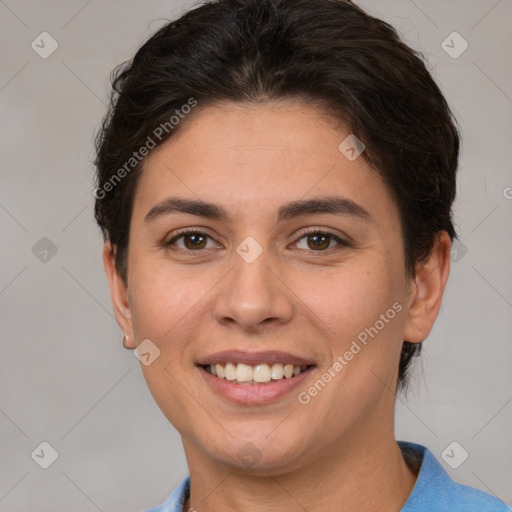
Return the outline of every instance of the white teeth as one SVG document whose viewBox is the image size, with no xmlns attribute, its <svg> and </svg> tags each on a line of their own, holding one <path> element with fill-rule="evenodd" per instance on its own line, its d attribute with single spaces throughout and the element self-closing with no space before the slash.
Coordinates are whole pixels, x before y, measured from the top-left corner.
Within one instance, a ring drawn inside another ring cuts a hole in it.
<svg viewBox="0 0 512 512">
<path fill-rule="evenodd" d="M 271 374 L 270 367 L 266 364 L 260 364 L 255 367 L 253 371 L 253 375 L 252 379 L 253 381 L 261 383 L 270 382 L 271 378 Z"/>
<path fill-rule="evenodd" d="M 216 371 L 216 375 L 221 378 L 224 378 L 225 376 L 225 371 L 224 366 L 220 365 L 221 364 L 216 364 L 215 367 Z"/>
<path fill-rule="evenodd" d="M 271 370 L 271 375 L 272 379 L 277 380 L 279 380 L 283 378 L 283 365 L 278 363 L 272 365 Z"/>
<path fill-rule="evenodd" d="M 284 371 L 283 369 L 284 377 L 287 378 L 291 378 L 293 375 L 293 365 L 289 364 L 288 364 L 284 366 Z"/>
<path fill-rule="evenodd" d="M 231 381 L 237 380 L 236 379 L 236 368 L 234 364 L 232 363 L 227 363 L 225 367 L 225 379 Z"/>
<path fill-rule="evenodd" d="M 236 380 L 239 382 L 248 382 L 252 380 L 253 380 L 253 370 L 251 366 L 243 364 L 238 364 L 236 368 Z"/>
<path fill-rule="evenodd" d="M 240 364 L 226 363 L 225 365 L 221 364 L 207 365 L 207 370 L 213 375 L 223 379 L 237 383 L 245 384 L 266 383 L 279 380 L 292 378 L 298 375 L 308 367 L 306 366 L 295 366 L 291 364 L 287 364 L 275 363 L 270 365 L 265 363 L 259 364 L 255 366 L 239 363 Z"/>
</svg>

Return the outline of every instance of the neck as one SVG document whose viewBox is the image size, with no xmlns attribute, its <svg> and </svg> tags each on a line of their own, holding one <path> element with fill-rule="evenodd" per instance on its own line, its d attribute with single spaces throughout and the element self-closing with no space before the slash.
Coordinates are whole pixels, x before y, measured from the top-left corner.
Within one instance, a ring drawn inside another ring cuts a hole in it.
<svg viewBox="0 0 512 512">
<path fill-rule="evenodd" d="M 230 512 L 240 511 L 265 512 L 294 509 L 315 512 L 335 510 L 344 512 L 397 511 L 403 507 L 415 484 L 416 474 L 405 462 L 392 432 L 369 437 L 360 431 L 358 435 L 336 447 L 332 446 L 328 453 L 320 454 L 307 463 L 288 471 L 263 471 L 251 474 L 215 462 L 201 455 L 184 440 L 191 477 L 191 495 L 183 510 L 188 512 L 190 508 L 203 512 L 223 511 Z"/>
</svg>

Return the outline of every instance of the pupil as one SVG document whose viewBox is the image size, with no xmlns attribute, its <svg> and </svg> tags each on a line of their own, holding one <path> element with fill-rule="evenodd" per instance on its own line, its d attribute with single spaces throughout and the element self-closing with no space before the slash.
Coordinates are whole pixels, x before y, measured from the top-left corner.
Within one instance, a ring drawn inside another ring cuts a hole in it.
<svg viewBox="0 0 512 512">
<path fill-rule="evenodd" d="M 191 242 L 192 248 L 196 248 L 201 244 L 201 240 L 199 239 L 205 238 L 201 235 L 193 234 L 189 235 L 188 236 L 188 240 Z M 199 242 L 199 243 L 196 242 L 200 241 Z"/>
<path fill-rule="evenodd" d="M 313 243 L 314 247 L 318 248 L 320 247 L 324 247 L 325 243 L 325 240 L 328 240 L 328 236 L 324 235 L 312 235 L 310 238 L 318 240 L 320 238 L 324 239 L 322 240 L 324 241 L 319 243 L 321 244 L 319 244 L 316 242 Z M 328 246 L 328 243 L 327 244 Z"/>
</svg>

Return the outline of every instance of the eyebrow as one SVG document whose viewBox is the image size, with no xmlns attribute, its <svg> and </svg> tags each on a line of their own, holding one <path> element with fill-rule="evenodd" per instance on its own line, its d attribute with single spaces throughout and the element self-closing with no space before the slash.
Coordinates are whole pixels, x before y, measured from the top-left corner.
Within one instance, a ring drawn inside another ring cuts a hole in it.
<svg viewBox="0 0 512 512">
<path fill-rule="evenodd" d="M 322 213 L 326 214 L 347 215 L 372 223 L 372 218 L 369 212 L 362 206 L 350 199 L 338 196 L 326 196 L 303 200 L 298 200 L 282 205 L 278 210 L 277 221 L 288 220 L 306 215 Z M 152 207 L 145 217 L 145 222 L 151 222 L 163 216 L 175 213 L 185 213 L 228 223 L 232 221 L 231 215 L 222 207 L 213 203 L 198 200 L 173 197 L 168 197 Z"/>
</svg>

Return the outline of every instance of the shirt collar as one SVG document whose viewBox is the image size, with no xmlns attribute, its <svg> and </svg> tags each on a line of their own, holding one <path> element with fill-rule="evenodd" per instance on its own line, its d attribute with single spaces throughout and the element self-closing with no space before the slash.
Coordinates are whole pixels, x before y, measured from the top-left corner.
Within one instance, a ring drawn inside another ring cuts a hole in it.
<svg viewBox="0 0 512 512">
<path fill-rule="evenodd" d="M 424 502 L 426 495 L 432 500 L 432 489 L 441 490 L 449 489 L 454 483 L 432 453 L 424 446 L 410 442 L 398 441 L 398 444 L 406 462 L 418 476 L 414 487 L 410 495 L 401 512 L 411 512 L 419 510 L 427 510 L 417 506 Z M 183 512 L 185 500 L 190 496 L 190 476 L 187 476 L 175 489 L 166 501 L 158 507 L 147 511 L 148 512 Z"/>
</svg>

